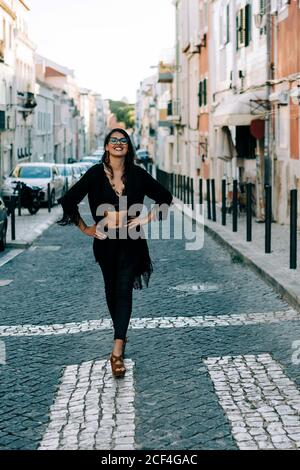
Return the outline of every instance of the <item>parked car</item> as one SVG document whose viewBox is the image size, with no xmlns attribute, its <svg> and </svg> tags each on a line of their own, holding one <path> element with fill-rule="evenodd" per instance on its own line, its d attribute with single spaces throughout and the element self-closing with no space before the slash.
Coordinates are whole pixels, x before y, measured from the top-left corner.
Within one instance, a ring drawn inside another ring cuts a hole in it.
<svg viewBox="0 0 300 470">
<path fill-rule="evenodd" d="M 92 156 L 99 157 L 97 158 L 101 159 L 104 153 L 104 149 L 103 147 L 99 147 L 95 152 L 94 151 Z"/>
<path fill-rule="evenodd" d="M 77 165 L 79 165 L 81 169 L 82 175 L 92 166 L 95 164 L 91 162 L 78 162 Z"/>
<path fill-rule="evenodd" d="M 81 177 L 83 173 L 83 169 L 82 167 L 79 163 L 76 163 L 72 164 L 72 172 L 73 184 L 77 182 Z"/>
<path fill-rule="evenodd" d="M 68 187 L 69 189 L 74 183 L 74 181 L 72 167 L 74 165 L 70 164 L 56 164 L 57 167 L 59 171 L 59 173 L 64 179 L 65 185 L 65 189 L 66 191 Z"/>
<path fill-rule="evenodd" d="M 141 150 L 137 150 L 136 154 L 138 163 L 148 163 L 152 161 L 152 159 L 150 158 L 148 150 L 144 149 L 139 149 Z"/>
<path fill-rule="evenodd" d="M 17 165 L 7 178 L 6 176 L 2 189 L 2 198 L 7 206 L 9 203 L 11 194 L 14 187 L 14 182 L 21 181 L 29 185 L 36 186 L 40 186 L 42 189 L 42 202 L 48 202 L 48 182 L 50 185 L 50 194 L 51 206 L 53 206 L 59 197 L 63 196 L 65 183 L 64 177 L 60 175 L 57 165 L 53 163 L 31 162 L 33 163 L 21 163 Z"/>
<path fill-rule="evenodd" d="M 81 162 L 90 162 L 94 164 L 95 164 L 99 163 L 101 159 L 99 157 L 93 156 L 85 156 L 87 157 L 83 157 L 80 161 Z"/>
<path fill-rule="evenodd" d="M 5 205 L 3 199 L 0 198 L 0 251 L 4 251 L 6 244 L 6 237 L 8 222 L 7 213 Z"/>
</svg>

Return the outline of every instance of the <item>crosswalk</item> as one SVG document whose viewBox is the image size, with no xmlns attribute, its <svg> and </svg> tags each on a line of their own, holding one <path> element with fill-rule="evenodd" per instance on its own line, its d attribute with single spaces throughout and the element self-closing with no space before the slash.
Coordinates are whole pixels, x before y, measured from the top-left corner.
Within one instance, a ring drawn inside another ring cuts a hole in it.
<svg viewBox="0 0 300 470">
<path fill-rule="evenodd" d="M 199 363 L 204 363 L 210 376 L 221 407 L 230 424 L 232 435 L 239 449 L 243 450 L 292 449 L 300 449 L 300 393 L 295 383 L 285 375 L 283 366 L 266 353 L 255 355 L 246 355 L 199 358 Z M 112 376 L 109 360 L 85 362 L 79 365 L 68 366 L 64 370 L 57 394 L 49 413 L 49 423 L 38 450 L 62 449 L 71 450 L 101 450 L 135 450 L 135 384 L 134 375 L 135 363 L 128 358 L 125 362 L 127 370 L 125 377 L 117 380 Z"/>
</svg>

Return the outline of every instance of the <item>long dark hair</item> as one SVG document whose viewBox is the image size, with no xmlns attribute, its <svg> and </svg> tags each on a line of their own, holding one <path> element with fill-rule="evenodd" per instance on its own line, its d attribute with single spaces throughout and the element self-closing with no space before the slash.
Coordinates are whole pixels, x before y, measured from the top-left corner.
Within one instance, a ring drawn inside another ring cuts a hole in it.
<svg viewBox="0 0 300 470">
<path fill-rule="evenodd" d="M 104 143 L 104 149 L 108 145 L 111 135 L 116 132 L 122 133 L 126 137 L 128 141 L 128 152 L 125 158 L 124 172 L 121 179 L 124 184 L 126 184 L 127 175 L 130 171 L 134 165 L 135 159 L 135 151 L 129 135 L 124 129 L 120 128 L 114 128 L 109 132 L 105 138 Z M 107 167 L 111 177 L 112 179 L 114 174 L 113 169 L 110 164 L 109 159 L 108 153 L 105 149 L 101 162 Z"/>
</svg>

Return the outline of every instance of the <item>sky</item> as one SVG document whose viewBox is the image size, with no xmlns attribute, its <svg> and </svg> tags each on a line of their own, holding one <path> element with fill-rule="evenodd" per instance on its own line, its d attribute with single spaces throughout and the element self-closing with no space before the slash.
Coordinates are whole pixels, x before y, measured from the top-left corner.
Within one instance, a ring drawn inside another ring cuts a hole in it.
<svg viewBox="0 0 300 470">
<path fill-rule="evenodd" d="M 75 71 L 75 76 L 79 85 L 93 90 L 101 94 L 104 99 L 112 99 L 119 100 L 125 96 L 133 104 L 136 100 L 136 91 L 143 79 L 155 73 L 157 69 L 150 67 L 158 64 L 159 59 L 165 55 L 175 44 L 175 8 L 170 0 L 27 0 L 26 2 L 30 9 L 28 16 L 29 37 L 37 47 L 36 52 L 50 59 Z"/>
</svg>

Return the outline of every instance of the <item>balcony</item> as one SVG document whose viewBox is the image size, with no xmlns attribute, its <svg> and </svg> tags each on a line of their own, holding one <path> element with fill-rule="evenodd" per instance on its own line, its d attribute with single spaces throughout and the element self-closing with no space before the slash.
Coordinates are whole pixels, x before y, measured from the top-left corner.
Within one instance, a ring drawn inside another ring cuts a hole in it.
<svg viewBox="0 0 300 470">
<path fill-rule="evenodd" d="M 158 78 L 158 83 L 172 83 L 173 81 L 173 66 L 169 64 L 166 64 L 162 62 L 159 63 Z"/>
<path fill-rule="evenodd" d="M 167 109 L 161 108 L 163 109 L 159 109 L 159 116 L 158 127 L 166 127 L 171 128 L 173 127 L 173 123 L 169 120 L 168 119 L 168 109 L 166 108 Z"/>
<path fill-rule="evenodd" d="M 174 123 L 175 124 L 180 124 L 181 120 L 181 113 L 180 104 L 180 100 L 174 100 L 168 102 L 167 113 L 167 120 Z"/>
</svg>

